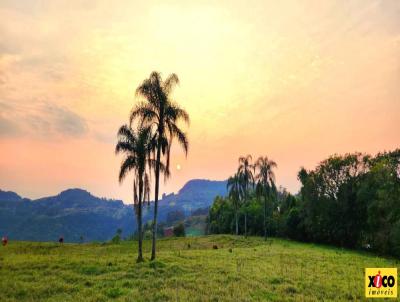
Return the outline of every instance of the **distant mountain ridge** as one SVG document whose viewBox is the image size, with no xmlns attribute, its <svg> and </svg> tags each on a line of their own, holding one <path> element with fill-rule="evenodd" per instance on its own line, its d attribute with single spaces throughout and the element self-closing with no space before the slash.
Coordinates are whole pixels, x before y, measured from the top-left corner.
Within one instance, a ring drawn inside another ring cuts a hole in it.
<svg viewBox="0 0 400 302">
<path fill-rule="evenodd" d="M 214 193 L 216 192 L 221 194 L 222 195 L 226 194 L 226 190 L 227 181 L 219 181 L 200 179 L 194 179 L 189 181 L 179 190 L 179 194 L 191 194 L 196 193 L 202 195 L 203 197 L 207 195 L 207 194 L 211 192 Z"/>
<path fill-rule="evenodd" d="M 96 197 L 86 190 L 74 188 L 65 190 L 54 196 L 40 198 L 35 200 L 24 198 L 14 192 L 0 190 L 0 235 L 7 234 L 11 239 L 20 240 L 43 241 L 54 241 L 62 234 L 67 242 L 79 242 L 82 236 L 84 241 L 103 241 L 111 239 L 118 227 L 123 229 L 123 235 L 127 236 L 136 230 L 136 219 L 132 205 L 124 204 L 122 200 L 116 200 Z M 163 194 L 162 198 L 159 203 L 159 222 L 165 221 L 169 212 L 180 210 L 188 215 L 197 209 L 209 207 L 217 195 L 226 196 L 226 181 L 216 181 L 197 179 L 187 182 L 177 194 Z M 144 208 L 144 222 L 152 219 L 153 203 Z"/>
<path fill-rule="evenodd" d="M 16 193 L 11 191 L 4 191 L 0 189 L 0 200 L 15 201 L 23 200 L 21 199 L 23 198 Z"/>
<path fill-rule="evenodd" d="M 163 194 L 160 204 L 166 206 L 166 202 L 172 207 L 174 202 L 184 208 L 186 212 L 192 210 L 211 206 L 214 199 L 217 195 L 224 196 L 227 194 L 226 181 L 215 181 L 199 179 L 195 179 L 189 181 L 181 188 L 177 194 L 172 193 L 167 195 Z"/>
</svg>

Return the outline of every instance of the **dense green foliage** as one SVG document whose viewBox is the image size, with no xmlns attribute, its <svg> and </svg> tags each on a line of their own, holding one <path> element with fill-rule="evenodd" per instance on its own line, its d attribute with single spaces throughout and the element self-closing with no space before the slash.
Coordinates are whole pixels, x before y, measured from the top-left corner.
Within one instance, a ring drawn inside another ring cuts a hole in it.
<svg viewBox="0 0 400 302">
<path fill-rule="evenodd" d="M 0 246 L 0 298 L 1 302 L 22 301 L 194 301 L 361 301 L 364 296 L 364 267 L 398 267 L 397 262 L 365 253 L 358 253 L 330 247 L 300 243 L 277 239 L 264 240 L 260 238 L 219 235 L 193 238 L 171 238 L 159 240 L 157 261 L 136 263 L 134 254 L 137 250 L 137 242 L 123 241 L 119 244 L 67 244 L 18 242 L 12 241 L 5 247 Z M 144 240 L 144 255 L 147 260 L 151 249 L 151 241 Z"/>
<path fill-rule="evenodd" d="M 338 246 L 353 248 L 368 248 L 379 253 L 400 256 L 400 149 L 390 152 L 380 153 L 374 157 L 357 153 L 342 156 L 336 155 L 321 162 L 314 170 L 308 171 L 303 168 L 299 172 L 298 177 L 302 185 L 299 195 L 294 196 L 281 189 L 277 196 L 270 196 L 267 203 L 267 229 L 269 235 L 281 236 L 303 241 L 332 244 Z M 234 233 L 234 212 L 235 204 L 230 197 L 222 198 L 218 196 L 210 209 L 208 221 L 208 229 L 210 233 Z M 263 226 L 262 213 L 263 200 L 257 196 L 256 191 L 250 191 L 249 203 L 241 205 L 239 210 L 241 223 L 239 227 L 240 233 L 244 233 L 243 227 L 244 211 L 248 217 L 248 233 L 255 235 L 262 235 Z"/>
<path fill-rule="evenodd" d="M 185 235 L 185 228 L 183 223 L 180 223 L 176 225 L 173 228 L 173 232 L 174 236 L 179 237 L 184 237 Z"/>
</svg>

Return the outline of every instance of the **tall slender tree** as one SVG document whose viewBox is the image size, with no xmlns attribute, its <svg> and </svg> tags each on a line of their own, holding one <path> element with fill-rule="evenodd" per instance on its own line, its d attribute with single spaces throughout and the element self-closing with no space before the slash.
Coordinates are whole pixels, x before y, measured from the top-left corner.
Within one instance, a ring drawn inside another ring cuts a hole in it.
<svg viewBox="0 0 400 302">
<path fill-rule="evenodd" d="M 154 170 L 155 178 L 155 188 L 154 215 L 152 229 L 152 249 L 151 260 L 156 259 L 156 246 L 159 184 L 161 159 L 162 155 L 166 157 L 166 167 L 164 175 L 166 178 L 169 174 L 170 151 L 173 139 L 177 139 L 180 144 L 187 155 L 189 144 L 187 136 L 178 126 L 178 122 L 181 120 L 189 124 L 189 114 L 177 104 L 171 100 L 170 95 L 173 89 L 179 82 L 177 74 L 171 74 L 164 82 L 159 72 L 152 72 L 149 78 L 143 81 L 136 91 L 136 95 L 144 97 L 145 101 L 138 104 L 133 108 L 130 117 L 131 125 L 137 118 L 140 124 L 152 128 L 153 138 L 156 142 L 155 150 L 155 159 L 156 161 Z"/>
<path fill-rule="evenodd" d="M 154 148 L 154 142 L 152 139 L 150 128 L 145 128 L 141 127 L 135 132 L 132 128 L 127 125 L 120 126 L 118 133 L 118 141 L 115 149 L 116 155 L 121 153 L 125 155 L 120 168 L 119 177 L 119 182 L 122 183 L 128 173 L 132 171 L 134 175 L 133 188 L 133 197 L 138 228 L 138 255 L 137 262 L 143 261 L 142 240 L 143 242 L 142 219 L 142 211 L 143 203 L 148 195 L 150 194 L 148 181 L 149 177 L 148 173 L 155 165 L 155 160 L 151 157 L 151 153 Z M 164 165 L 161 165 L 161 170 L 165 170 Z"/>
<path fill-rule="evenodd" d="M 235 212 L 235 233 L 237 236 L 239 232 L 238 221 L 238 213 L 240 205 L 240 200 L 243 196 L 242 183 L 241 175 L 237 172 L 235 175 L 228 178 L 227 184 L 227 188 L 229 192 L 229 197 L 231 200 L 233 204 Z"/>
<path fill-rule="evenodd" d="M 255 179 L 257 182 L 257 192 L 264 197 L 264 239 L 267 240 L 267 225 L 266 221 L 267 213 L 267 199 L 269 199 L 273 193 L 276 193 L 275 176 L 273 169 L 277 167 L 277 164 L 273 160 L 269 160 L 268 156 L 262 157 L 262 156 L 257 159 L 255 165 L 258 170 L 258 174 L 255 175 Z"/>
<path fill-rule="evenodd" d="M 243 193 L 245 210 L 245 237 L 247 237 L 247 206 L 250 188 L 250 187 L 254 182 L 253 169 L 252 160 L 252 156 L 250 155 L 246 155 L 248 156 L 243 156 L 239 157 L 239 161 L 238 174 L 240 175 L 241 179 Z"/>
</svg>

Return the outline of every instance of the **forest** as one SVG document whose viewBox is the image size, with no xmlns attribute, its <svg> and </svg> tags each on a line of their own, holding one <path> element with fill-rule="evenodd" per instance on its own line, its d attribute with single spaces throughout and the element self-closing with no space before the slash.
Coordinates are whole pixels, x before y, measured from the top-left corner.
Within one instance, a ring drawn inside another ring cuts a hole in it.
<svg viewBox="0 0 400 302">
<path fill-rule="evenodd" d="M 261 172 L 257 173 L 257 164 L 251 165 L 251 156 L 248 156 L 248 169 L 243 169 L 243 158 L 239 159 L 239 170 L 231 180 L 238 177 L 237 186 L 228 185 L 229 193 L 228 197 L 217 197 L 209 211 L 207 230 L 209 234 L 235 233 L 235 221 L 239 221 L 237 233 L 246 235 L 258 235 L 282 237 L 305 242 L 320 243 L 355 249 L 365 249 L 384 255 L 400 256 L 400 149 L 388 152 L 381 152 L 374 156 L 358 153 L 332 156 L 320 162 L 314 170 L 300 169 L 298 176 L 301 186 L 300 190 L 295 196 L 283 188 L 276 188 L 273 171 L 274 165 L 270 168 L 271 175 L 263 187 L 260 176 Z"/>
</svg>

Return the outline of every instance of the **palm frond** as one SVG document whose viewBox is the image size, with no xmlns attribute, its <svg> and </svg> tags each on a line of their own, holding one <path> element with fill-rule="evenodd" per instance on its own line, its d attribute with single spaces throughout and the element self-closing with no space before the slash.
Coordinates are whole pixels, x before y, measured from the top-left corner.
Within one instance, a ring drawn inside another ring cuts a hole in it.
<svg viewBox="0 0 400 302">
<path fill-rule="evenodd" d="M 142 84 L 138 86 L 135 92 L 136 97 L 137 96 L 141 96 L 148 100 L 152 98 L 153 98 L 153 93 L 154 95 L 152 84 L 150 80 L 151 79 L 145 79 L 142 83 Z"/>
<path fill-rule="evenodd" d="M 168 76 L 168 78 L 164 81 L 163 85 L 163 89 L 166 95 L 169 95 L 174 87 L 177 85 L 179 85 L 179 80 L 178 76 L 174 73 L 173 73 Z"/>
<path fill-rule="evenodd" d="M 155 86 L 160 87 L 162 86 L 162 82 L 161 75 L 159 72 L 155 71 L 153 71 L 150 75 L 149 79 L 152 85 Z"/>
<path fill-rule="evenodd" d="M 189 145 L 188 139 L 186 134 L 179 129 L 175 123 L 169 123 L 168 126 L 169 131 L 172 138 L 176 138 L 180 144 L 185 153 L 186 157 L 187 156 Z"/>
<path fill-rule="evenodd" d="M 115 153 L 118 154 L 122 152 L 133 152 L 132 145 L 125 141 L 118 141 L 115 149 Z"/>
<path fill-rule="evenodd" d="M 131 110 L 130 117 L 130 125 L 132 126 L 134 120 L 138 119 L 140 124 L 141 125 L 145 123 L 149 124 L 150 123 L 155 123 L 159 120 L 159 116 L 157 112 L 153 107 L 151 104 L 142 102 L 138 104 Z"/>
<path fill-rule="evenodd" d="M 156 72 L 152 72 L 149 78 L 144 80 L 141 85 L 138 86 L 135 93 L 136 96 L 141 96 L 145 99 L 146 99 L 148 103 L 155 107 L 157 107 L 159 104 L 164 98 L 164 94 L 163 90 L 161 86 L 161 78 L 160 74 Z"/>
<path fill-rule="evenodd" d="M 165 114 L 167 118 L 171 119 L 175 122 L 182 120 L 188 125 L 190 124 L 190 118 L 188 113 L 176 103 L 170 102 L 165 110 Z"/>
<path fill-rule="evenodd" d="M 137 162 L 136 164 L 136 159 L 132 156 L 128 155 L 123 161 L 120 168 L 119 178 L 119 182 L 122 183 L 127 174 L 130 170 L 135 169 Z"/>
<path fill-rule="evenodd" d="M 127 141 L 134 142 L 135 140 L 135 135 L 134 130 L 130 127 L 128 125 L 124 124 L 119 129 L 117 134 L 118 136 L 119 137 Z"/>
<path fill-rule="evenodd" d="M 166 156 L 166 164 L 164 176 L 164 183 L 167 180 L 170 175 L 170 158 L 172 142 L 173 137 L 174 136 L 170 135 L 168 141 Z"/>
</svg>

